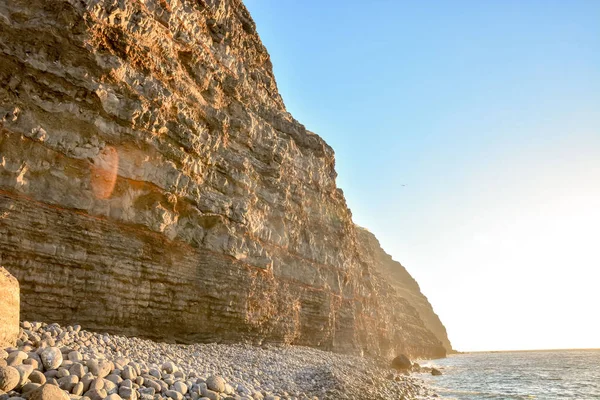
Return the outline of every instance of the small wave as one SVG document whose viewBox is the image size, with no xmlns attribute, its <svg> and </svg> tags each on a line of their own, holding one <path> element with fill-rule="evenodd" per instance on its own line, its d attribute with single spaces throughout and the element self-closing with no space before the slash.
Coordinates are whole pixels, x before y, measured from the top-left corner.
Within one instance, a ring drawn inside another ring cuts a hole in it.
<svg viewBox="0 0 600 400">
<path fill-rule="evenodd" d="M 526 395 L 510 394 L 494 392 L 473 391 L 463 390 L 453 390 L 434 388 L 441 394 L 443 399 L 447 400 L 456 399 L 453 397 L 446 397 L 446 395 L 454 396 L 458 396 L 458 399 L 464 399 L 463 396 L 467 396 L 479 399 L 502 400 L 506 400 L 511 399 L 516 400 L 535 399 L 538 397 L 534 395 Z"/>
<path fill-rule="evenodd" d="M 478 391 L 474 391 L 458 390 L 450 390 L 446 392 L 448 392 L 451 394 L 470 395 L 481 395 L 486 394 L 486 393 Z"/>
</svg>

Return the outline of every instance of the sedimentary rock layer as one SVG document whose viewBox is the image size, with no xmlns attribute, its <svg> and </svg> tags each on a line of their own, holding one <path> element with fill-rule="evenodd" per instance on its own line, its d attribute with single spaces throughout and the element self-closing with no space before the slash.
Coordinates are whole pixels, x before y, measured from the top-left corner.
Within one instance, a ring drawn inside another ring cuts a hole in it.
<svg viewBox="0 0 600 400">
<path fill-rule="evenodd" d="M 4 268 L 0 266 L 0 348 L 14 346 L 19 333 L 19 318 L 20 306 L 19 285 L 17 280 Z"/>
<path fill-rule="evenodd" d="M 358 241 L 361 255 L 366 262 L 373 266 L 379 271 L 396 290 L 399 295 L 408 301 L 410 305 L 414 307 L 427 328 L 429 329 L 444 346 L 448 353 L 453 351 L 446 330 L 439 317 L 434 311 L 426 296 L 423 295 L 418 284 L 415 280 L 401 264 L 395 260 L 381 248 L 380 243 L 374 235 L 366 229 L 357 226 Z"/>
<path fill-rule="evenodd" d="M 336 188 L 333 150 L 320 138 L 289 116 L 277 91 L 268 54 L 259 39 L 250 15 L 239 1 L 167 0 L 8 0 L 0 4 L 0 262 L 22 282 L 22 311 L 24 318 L 80 323 L 87 328 L 175 341 L 273 341 L 309 345 L 327 349 L 385 355 L 402 351 L 414 356 L 442 356 L 445 352 L 441 343 L 424 324 L 416 310 L 361 257 L 355 228 L 341 191 Z"/>
</svg>

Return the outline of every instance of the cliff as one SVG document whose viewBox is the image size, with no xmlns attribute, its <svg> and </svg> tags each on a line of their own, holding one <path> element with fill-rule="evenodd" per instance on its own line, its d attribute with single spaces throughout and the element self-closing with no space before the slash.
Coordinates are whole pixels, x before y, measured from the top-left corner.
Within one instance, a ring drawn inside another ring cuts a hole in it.
<svg viewBox="0 0 600 400">
<path fill-rule="evenodd" d="M 382 249 L 378 240 L 372 233 L 362 227 L 357 227 L 358 241 L 361 256 L 366 262 L 380 272 L 395 289 L 398 295 L 407 300 L 410 305 L 416 309 L 426 328 L 430 330 L 443 345 L 447 352 L 453 352 L 452 346 L 448 338 L 446 330 L 439 317 L 434 311 L 427 298 L 423 295 L 417 282 L 399 262 L 393 260 L 391 256 Z"/>
<path fill-rule="evenodd" d="M 446 350 L 421 319 L 417 310 L 381 277 L 376 267 L 361 257 L 361 246 L 342 192 L 336 187 L 333 149 L 287 114 L 276 85 L 268 55 L 245 8 L 238 0 L 6 0 L 0 6 L 0 262 L 20 280 L 22 318 L 80 324 L 85 328 L 180 342 L 209 341 L 269 341 L 308 345 L 331 350 L 390 356 L 400 351 L 416 357 L 442 357 Z"/>
</svg>

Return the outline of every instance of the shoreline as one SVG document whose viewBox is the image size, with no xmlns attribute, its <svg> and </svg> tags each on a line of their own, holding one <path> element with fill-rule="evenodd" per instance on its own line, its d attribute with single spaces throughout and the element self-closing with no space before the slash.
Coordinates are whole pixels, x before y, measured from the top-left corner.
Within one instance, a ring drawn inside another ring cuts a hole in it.
<svg viewBox="0 0 600 400">
<path fill-rule="evenodd" d="M 272 345 L 256 346 L 248 344 L 172 344 L 156 342 L 146 339 L 98 333 L 82 330 L 77 326 L 22 322 L 18 346 L 9 348 L 5 358 L 14 364 L 15 357 L 27 356 L 18 365 L 33 365 L 45 371 L 46 384 L 54 381 L 72 394 L 70 399 L 79 399 L 102 400 L 111 396 L 109 400 L 209 399 L 213 400 L 352 399 L 430 399 L 439 397 L 417 375 L 405 375 L 381 364 L 381 360 L 365 357 L 335 353 L 302 346 Z M 61 364 L 44 367 L 36 358 L 50 349 L 62 354 Z M 13 395 L 26 397 L 39 387 L 26 383 L 29 377 L 20 376 L 21 381 Z M 103 371 L 96 371 L 96 363 L 103 365 Z M 75 368 L 81 376 L 69 373 Z M 88 376 L 84 381 L 84 375 L 97 372 L 93 377 Z M 36 380 L 40 374 L 34 373 Z M 88 393 L 91 389 L 98 392 Z"/>
<path fill-rule="evenodd" d="M 555 349 L 532 349 L 510 350 L 493 350 L 471 351 L 466 351 L 462 352 L 450 353 L 446 356 L 458 355 L 473 354 L 483 354 L 506 353 L 513 353 L 536 352 L 557 352 L 580 351 L 599 351 L 600 348 L 557 348 Z"/>
</svg>

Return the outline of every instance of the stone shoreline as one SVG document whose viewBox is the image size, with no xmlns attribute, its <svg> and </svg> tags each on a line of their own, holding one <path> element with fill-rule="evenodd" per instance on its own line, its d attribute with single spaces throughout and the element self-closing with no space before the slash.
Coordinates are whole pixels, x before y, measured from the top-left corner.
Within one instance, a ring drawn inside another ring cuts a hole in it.
<svg viewBox="0 0 600 400">
<path fill-rule="evenodd" d="M 332 399 L 428 399 L 438 396 L 417 377 L 401 374 L 374 359 L 328 352 L 308 347 L 267 345 L 260 347 L 242 344 L 199 344 L 187 345 L 159 343 L 148 340 L 84 331 L 77 325 L 64 327 L 54 324 L 22 322 L 17 346 L 0 350 L 0 400 L 59 400 L 63 399 L 100 400 L 219 399 L 223 400 Z"/>
</svg>

